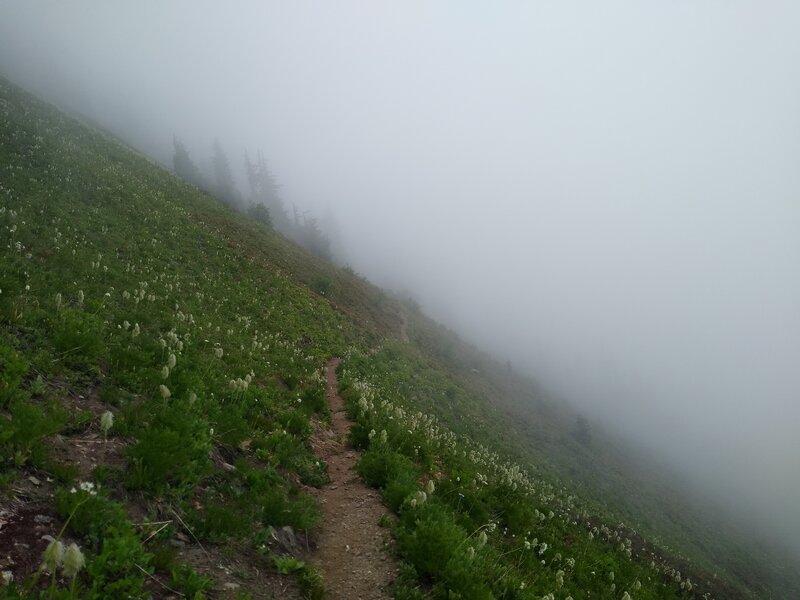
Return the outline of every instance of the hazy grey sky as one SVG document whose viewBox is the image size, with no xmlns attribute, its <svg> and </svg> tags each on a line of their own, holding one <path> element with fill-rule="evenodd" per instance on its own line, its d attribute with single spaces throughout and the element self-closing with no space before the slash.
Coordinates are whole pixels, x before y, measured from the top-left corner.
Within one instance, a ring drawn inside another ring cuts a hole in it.
<svg viewBox="0 0 800 600">
<path fill-rule="evenodd" d="M 413 291 L 431 314 L 562 390 L 585 410 L 640 440 L 723 492 L 754 506 L 753 518 L 775 517 L 796 540 L 800 537 L 800 4 L 796 2 L 734 0 L 474 2 L 172 2 L 0 2 L 0 70 L 25 86 L 118 130 L 142 149 L 168 162 L 173 131 L 185 140 L 199 163 L 208 158 L 212 139 L 218 135 L 236 164 L 245 148 L 264 150 L 289 202 L 335 215 L 352 265 L 378 283 Z"/>
</svg>

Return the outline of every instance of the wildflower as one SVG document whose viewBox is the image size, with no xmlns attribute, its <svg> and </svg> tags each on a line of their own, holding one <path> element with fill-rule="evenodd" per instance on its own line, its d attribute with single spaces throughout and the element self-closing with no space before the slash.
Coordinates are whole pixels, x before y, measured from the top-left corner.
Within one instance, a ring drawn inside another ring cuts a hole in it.
<svg viewBox="0 0 800 600">
<path fill-rule="evenodd" d="M 80 482 L 79 487 L 81 490 L 86 492 L 93 496 L 97 494 L 94 483 L 90 482 Z"/>
<path fill-rule="evenodd" d="M 123 327 L 126 331 L 130 328 L 130 324 L 129 321 L 125 320 L 123 322 Z"/>
<path fill-rule="evenodd" d="M 563 570 L 559 570 L 556 574 L 556 585 L 558 589 L 562 588 L 564 584 L 564 572 Z"/>
<path fill-rule="evenodd" d="M 85 296 L 84 297 L 84 292 L 81 290 L 79 290 L 77 295 L 78 297 L 78 304 L 81 305 L 83 304 Z"/>
<path fill-rule="evenodd" d="M 170 369 L 169 366 L 164 366 L 161 371 L 162 378 L 164 379 L 168 378 L 170 373 Z"/>
<path fill-rule="evenodd" d="M 168 360 L 167 366 L 171 369 L 173 369 L 176 365 L 176 357 L 174 353 L 170 353 Z"/>
<path fill-rule="evenodd" d="M 159 390 L 161 395 L 163 399 L 168 399 L 171 395 L 171 393 L 168 387 L 163 384 L 159 386 Z"/>
<path fill-rule="evenodd" d="M 138 323 L 139 322 L 135 323 L 132 333 L 132 337 L 137 337 L 140 333 L 140 328 Z"/>
<path fill-rule="evenodd" d="M 485 531 L 481 531 L 480 536 L 479 534 L 478 541 L 479 547 L 483 547 L 486 543 L 488 539 L 488 537 Z"/>
<path fill-rule="evenodd" d="M 223 356 L 224 352 L 222 347 L 217 347 L 215 348 L 214 349 L 214 353 L 216 357 L 216 358 L 221 359 Z"/>
<path fill-rule="evenodd" d="M 435 489 L 435 485 L 433 479 L 429 480 L 428 481 L 425 489 L 428 495 L 430 495 L 434 493 Z"/>
<path fill-rule="evenodd" d="M 43 554 L 42 568 L 51 573 L 54 573 L 63 562 L 65 550 L 63 543 L 59 540 L 53 540 L 48 545 Z"/>
<path fill-rule="evenodd" d="M 73 542 L 67 549 L 64 555 L 63 562 L 63 573 L 69 578 L 74 578 L 77 574 L 85 565 L 85 558 L 79 547 Z"/>
<path fill-rule="evenodd" d="M 57 309 L 61 307 L 62 301 L 62 295 L 60 292 L 55 295 L 55 301 L 56 307 Z"/>
<path fill-rule="evenodd" d="M 100 428 L 104 436 L 107 436 L 108 432 L 113 425 L 114 417 L 113 413 L 109 411 L 105 411 L 101 416 L 100 421 Z"/>
<path fill-rule="evenodd" d="M 467 548 L 467 558 L 471 560 L 475 555 L 475 548 L 471 546 Z"/>
<path fill-rule="evenodd" d="M 374 428 L 372 429 L 371 429 L 368 435 L 368 437 L 370 441 L 377 435 L 377 433 Z"/>
<path fill-rule="evenodd" d="M 538 553 L 540 556 L 546 551 L 548 547 L 547 543 L 543 542 L 542 542 L 539 547 L 539 551 Z"/>
<path fill-rule="evenodd" d="M 388 435 L 385 429 L 382 429 L 380 433 L 380 440 L 382 444 L 386 444 L 387 443 Z"/>
</svg>

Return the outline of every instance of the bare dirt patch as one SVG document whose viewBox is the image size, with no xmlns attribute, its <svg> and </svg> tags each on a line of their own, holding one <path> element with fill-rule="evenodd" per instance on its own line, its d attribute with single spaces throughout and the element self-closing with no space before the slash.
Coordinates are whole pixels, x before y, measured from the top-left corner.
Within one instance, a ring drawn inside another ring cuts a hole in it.
<svg viewBox="0 0 800 600">
<path fill-rule="evenodd" d="M 330 483 L 316 492 L 322 510 L 322 519 L 316 541 L 316 549 L 310 560 L 322 573 L 324 586 L 332 600 L 387 600 L 391 597 L 388 590 L 397 573 L 397 567 L 386 549 L 391 542 L 388 531 L 378 524 L 383 514 L 387 512 L 376 492 L 362 483 L 355 470 L 358 453 L 347 447 L 346 440 L 351 424 L 344 410 L 344 404 L 338 393 L 338 383 L 335 370 L 341 360 L 333 358 L 327 365 L 327 385 L 326 394 L 332 418 L 332 430 L 319 429 L 314 440 L 314 447 L 319 457 L 327 462 Z"/>
<path fill-rule="evenodd" d="M 56 484 L 46 474 L 33 470 L 20 471 L 19 477 L 11 486 L 0 495 L 0 572 L 5 580 L 9 575 L 17 582 L 23 581 L 34 573 L 41 563 L 43 553 L 50 540 L 57 536 L 63 524 L 56 514 L 53 505 L 53 492 Z"/>
<path fill-rule="evenodd" d="M 211 577 L 214 581 L 214 588 L 207 593 L 208 598 L 235 600 L 243 592 L 247 592 L 254 600 L 271 600 L 276 599 L 299 600 L 303 597 L 293 576 L 289 575 L 280 575 L 266 565 L 263 558 L 243 549 L 239 551 L 207 545 L 202 548 L 196 545 L 188 545 L 180 549 L 179 554 L 180 559 L 190 565 L 199 573 Z M 167 594 L 163 598 L 175 597 Z"/>
</svg>

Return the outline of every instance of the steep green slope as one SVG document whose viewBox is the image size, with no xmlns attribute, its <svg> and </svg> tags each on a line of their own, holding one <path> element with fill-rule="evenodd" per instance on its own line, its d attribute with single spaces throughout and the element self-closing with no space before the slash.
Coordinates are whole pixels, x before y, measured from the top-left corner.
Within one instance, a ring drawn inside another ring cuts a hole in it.
<svg viewBox="0 0 800 600">
<path fill-rule="evenodd" d="M 0 354 L 2 358 L 0 460 L 10 496 L 3 509 L 20 527 L 41 513 L 66 527 L 62 532 L 86 550 L 89 561 L 77 587 L 88 597 L 144 596 L 153 582 L 145 574 L 154 570 L 186 593 L 206 585 L 177 561 L 169 541 L 180 533 L 219 543 L 246 535 L 254 552 L 263 547 L 269 565 L 269 527 L 311 528 L 316 521 L 316 507 L 302 486 L 323 484 L 326 471 L 309 449 L 310 416 L 325 411 L 320 367 L 331 354 L 342 354 L 349 343 L 365 343 L 376 334 L 368 328 L 359 329 L 303 284 L 329 270 L 285 241 L 230 212 L 114 140 L 87 129 L 3 83 L 0 99 L 1 133 L 0 219 L 3 235 L 0 275 Z M 115 415 L 108 442 L 85 438 L 98 428 L 105 409 Z M 18 582 L 33 574 L 29 566 L 12 570 Z M 46 543 L 37 539 L 31 560 L 37 563 Z M 140 525 L 147 521 L 172 522 L 165 529 Z M 37 489 L 20 487 L 36 472 Z M 80 461 L 86 447 L 90 460 Z"/>
<path fill-rule="evenodd" d="M 496 406 L 482 398 L 479 375 L 464 376 L 432 346 L 446 338 L 418 327 L 410 345 L 400 340 L 401 314 L 398 304 L 359 278 L 317 260 L 270 231 L 229 210 L 108 136 L 78 124 L 0 79 L 0 471 L 6 496 L 0 503 L 0 515 L 10 526 L 0 530 L 0 555 L 16 555 L 15 563 L 2 565 L 15 579 L 1 592 L 9 597 L 160 597 L 168 588 L 199 598 L 213 586 L 192 558 L 192 548 L 244 557 L 242 579 L 265 595 L 264 572 L 295 570 L 307 597 L 320 595 L 315 574 L 301 562 L 288 563 L 271 533 L 280 526 L 313 533 L 318 513 L 308 487 L 325 485 L 325 467 L 313 454 L 309 439 L 316 420 L 327 420 L 321 367 L 330 356 L 342 356 L 341 379 L 356 426 L 351 443 L 364 451 L 359 468 L 365 480 L 376 487 L 399 518 L 393 526 L 403 570 L 396 589 L 397 598 L 661 598 L 740 597 L 738 592 L 695 568 L 689 580 L 677 562 L 624 526 L 606 525 L 595 503 L 580 501 L 529 453 L 519 437 L 510 435 Z M 59 566 L 58 540 L 82 549 L 87 564 L 80 570 L 77 549 Z M 49 569 L 39 566 L 46 547 Z"/>
<path fill-rule="evenodd" d="M 698 579 L 705 573 L 714 575 L 711 583 L 721 597 L 792 598 L 800 596 L 800 581 L 791 552 L 765 535 L 759 539 L 738 515 L 728 515 L 698 499 L 684 480 L 641 450 L 605 435 L 600 427 L 591 424 L 589 440 L 583 444 L 577 435 L 576 412 L 567 405 L 554 401 L 542 387 L 462 341 L 454 334 L 414 311 L 409 311 L 409 336 L 433 368 L 451 375 L 450 386 L 468 392 L 478 405 L 489 405 L 498 424 L 498 437 L 514 439 L 516 451 L 565 483 L 581 496 L 583 508 L 612 522 L 625 522 L 670 555 L 669 562 Z"/>
</svg>

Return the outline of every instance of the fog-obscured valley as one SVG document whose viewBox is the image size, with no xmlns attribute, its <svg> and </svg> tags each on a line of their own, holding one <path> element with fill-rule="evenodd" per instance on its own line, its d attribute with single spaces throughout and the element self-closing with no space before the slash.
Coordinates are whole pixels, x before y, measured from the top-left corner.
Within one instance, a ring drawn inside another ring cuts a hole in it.
<svg viewBox="0 0 800 600">
<path fill-rule="evenodd" d="M 0 74 L 61 108 L 115 134 L 161 164 L 173 169 L 176 146 L 185 149 L 207 190 L 219 192 L 217 163 L 224 154 L 243 211 L 256 195 L 282 202 L 283 216 L 271 205 L 271 223 L 323 255 L 420 306 L 422 310 L 518 373 L 530 377 L 612 439 L 619 456 L 635 456 L 644 472 L 657 464 L 691 504 L 723 515 L 749 536 L 776 541 L 800 557 L 800 169 L 799 7 L 791 3 L 506 3 L 224 3 L 175 1 L 170 3 L 8 2 L 0 5 Z"/>
</svg>

